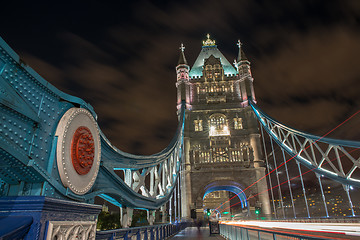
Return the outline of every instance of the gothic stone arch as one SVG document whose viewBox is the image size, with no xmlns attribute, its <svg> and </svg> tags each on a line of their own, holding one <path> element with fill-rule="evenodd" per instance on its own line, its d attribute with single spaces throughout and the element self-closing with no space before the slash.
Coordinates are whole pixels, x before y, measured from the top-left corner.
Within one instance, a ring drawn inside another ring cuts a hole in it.
<svg viewBox="0 0 360 240">
<path fill-rule="evenodd" d="M 197 209 L 202 209 L 203 203 L 203 197 L 206 191 L 208 186 L 212 184 L 221 185 L 235 185 L 239 187 L 243 190 L 245 189 L 257 180 L 256 175 L 257 177 L 256 171 L 261 171 L 261 168 L 248 168 L 248 169 L 232 167 L 230 168 L 225 168 L 225 166 L 221 168 L 211 169 L 202 169 L 197 171 L 193 171 L 191 175 L 192 197 L 193 205 Z M 249 188 L 250 189 L 245 190 L 245 194 L 247 197 L 257 195 L 259 192 L 257 184 L 256 184 Z M 249 206 L 253 207 L 258 200 L 257 196 L 248 201 Z"/>
</svg>

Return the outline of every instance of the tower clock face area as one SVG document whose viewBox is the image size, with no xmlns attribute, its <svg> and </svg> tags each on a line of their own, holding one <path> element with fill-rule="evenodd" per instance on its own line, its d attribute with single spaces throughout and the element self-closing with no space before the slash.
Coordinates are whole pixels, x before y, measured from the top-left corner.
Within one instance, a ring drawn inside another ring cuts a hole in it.
<svg viewBox="0 0 360 240">
<path fill-rule="evenodd" d="M 211 115 L 209 120 L 210 124 L 209 123 L 210 128 L 209 131 L 209 135 L 210 137 L 223 136 L 229 136 L 230 134 L 230 133 L 226 119 L 226 116 L 222 114 L 215 114 Z"/>
</svg>

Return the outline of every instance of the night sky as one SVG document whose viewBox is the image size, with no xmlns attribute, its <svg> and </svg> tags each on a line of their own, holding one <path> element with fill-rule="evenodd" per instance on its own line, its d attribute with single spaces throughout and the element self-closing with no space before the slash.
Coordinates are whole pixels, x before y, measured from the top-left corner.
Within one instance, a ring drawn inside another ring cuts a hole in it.
<svg viewBox="0 0 360 240">
<path fill-rule="evenodd" d="M 0 17 L 0 36 L 33 68 L 48 81 L 66 93 L 80 97 L 91 104 L 97 113 L 100 127 L 113 144 L 124 151 L 137 154 L 153 154 L 164 148 L 173 136 L 177 127 L 176 104 L 175 69 L 179 55 L 179 46 L 183 41 L 188 62 L 191 67 L 201 49 L 202 42 L 208 33 L 216 40 L 218 47 L 231 63 L 236 56 L 238 50 L 236 44 L 238 39 L 242 40 L 245 53 L 251 62 L 255 90 L 259 106 L 272 117 L 290 126 L 321 136 L 360 109 L 360 1 L 329 0 L 325 1 L 278 1 L 204 0 L 200 1 L 118 1 L 117 6 L 107 1 L 88 1 L 81 3 L 74 1 L 70 4 L 47 2 L 39 5 L 32 1 L 7 1 L 1 4 Z M 330 136 L 360 141 L 359 115 L 336 131 Z"/>
</svg>

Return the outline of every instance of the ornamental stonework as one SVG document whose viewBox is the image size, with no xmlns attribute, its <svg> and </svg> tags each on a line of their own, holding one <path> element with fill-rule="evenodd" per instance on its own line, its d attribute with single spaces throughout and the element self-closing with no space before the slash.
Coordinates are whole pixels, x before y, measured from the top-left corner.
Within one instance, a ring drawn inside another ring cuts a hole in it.
<svg viewBox="0 0 360 240">
<path fill-rule="evenodd" d="M 87 127 L 81 126 L 75 132 L 73 136 L 71 147 L 71 157 L 73 165 L 75 169 L 78 174 L 83 175 L 87 174 L 90 170 L 93 164 L 94 158 L 95 149 L 94 144 L 94 140 L 90 130 Z"/>
<path fill-rule="evenodd" d="M 62 117 L 58 124 L 55 136 L 57 136 L 57 147 L 56 154 L 58 170 L 62 184 L 65 188 L 69 188 L 72 192 L 78 195 L 82 195 L 88 192 L 94 184 L 99 170 L 101 153 L 100 133 L 96 122 L 92 115 L 88 110 L 81 108 L 70 108 Z"/>
</svg>

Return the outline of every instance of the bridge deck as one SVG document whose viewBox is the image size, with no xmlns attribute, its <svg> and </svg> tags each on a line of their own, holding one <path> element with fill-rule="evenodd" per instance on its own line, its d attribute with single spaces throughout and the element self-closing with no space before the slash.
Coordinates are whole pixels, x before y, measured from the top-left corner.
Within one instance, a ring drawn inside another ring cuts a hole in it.
<svg viewBox="0 0 360 240">
<path fill-rule="evenodd" d="M 175 239 L 173 240 L 180 239 L 203 239 L 203 240 L 208 239 L 217 240 L 215 239 L 224 240 L 226 239 L 219 235 L 210 235 L 210 232 L 209 227 L 201 227 L 199 232 L 197 228 L 197 227 L 189 227 L 181 231 L 170 239 Z"/>
</svg>

